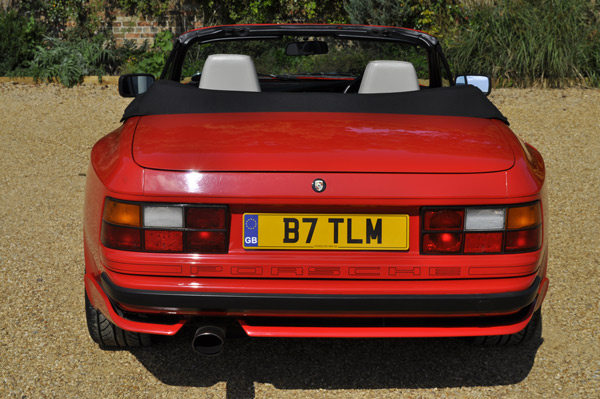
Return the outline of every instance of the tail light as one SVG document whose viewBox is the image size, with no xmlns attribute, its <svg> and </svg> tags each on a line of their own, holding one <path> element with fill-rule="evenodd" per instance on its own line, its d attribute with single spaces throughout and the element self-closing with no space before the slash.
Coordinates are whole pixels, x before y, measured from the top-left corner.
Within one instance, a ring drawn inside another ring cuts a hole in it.
<svg viewBox="0 0 600 399">
<path fill-rule="evenodd" d="M 429 250 L 437 252 L 448 253 L 460 253 L 462 240 L 461 234 L 457 233 L 444 232 L 442 233 L 429 233 L 423 235 L 423 248 L 427 248 Z"/>
<path fill-rule="evenodd" d="M 429 230 L 462 230 L 463 225 L 464 213 L 464 209 L 441 209 L 437 210 L 428 210 L 424 212 L 424 222 L 428 227 Z"/>
<path fill-rule="evenodd" d="M 542 243 L 542 215 L 539 201 L 529 204 L 512 206 L 496 207 L 433 208 L 426 208 L 422 210 L 421 249 L 422 254 L 491 254 L 529 252 L 538 250 Z"/>
<path fill-rule="evenodd" d="M 128 202 L 107 198 L 104 207 L 101 237 L 102 244 L 110 248 L 123 250 L 151 252 L 188 253 L 227 253 L 229 232 L 228 213 L 227 207 L 219 205 L 167 204 L 140 203 Z"/>
</svg>

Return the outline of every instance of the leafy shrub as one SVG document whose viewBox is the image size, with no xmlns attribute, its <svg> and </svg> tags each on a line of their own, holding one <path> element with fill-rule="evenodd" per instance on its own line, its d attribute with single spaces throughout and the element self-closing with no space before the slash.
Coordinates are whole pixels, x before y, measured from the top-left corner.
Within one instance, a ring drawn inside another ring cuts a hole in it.
<svg viewBox="0 0 600 399">
<path fill-rule="evenodd" d="M 50 1 L 38 0 L 21 0 L 9 2 L 12 6 L 20 14 L 34 17 L 38 21 L 42 21 L 46 27 L 48 35 L 54 37 L 62 36 L 65 31 L 73 31 L 73 29 L 66 29 L 70 22 L 75 23 L 76 29 L 80 35 L 82 34 L 86 37 L 92 37 L 100 30 L 105 27 L 104 25 L 113 6 L 114 0 L 96 0 L 92 1 L 84 0 L 54 0 Z"/>
<path fill-rule="evenodd" d="M 146 16 L 150 15 L 155 17 L 159 17 L 164 15 L 168 10 L 171 5 L 169 1 L 155 0 L 117 0 L 118 5 L 123 9 L 127 10 L 129 14 L 133 15 L 138 14 Z"/>
<path fill-rule="evenodd" d="M 28 18 L 17 14 L 15 10 L 7 11 L 0 9 L 0 76 L 5 75 L 10 73 L 26 61 L 32 58 L 36 44 L 40 42 L 44 33 L 44 27 L 36 22 L 33 17 Z"/>
<path fill-rule="evenodd" d="M 394 0 L 346 0 L 345 9 L 352 23 L 359 24 L 367 24 L 389 26 L 398 26 L 426 31 L 442 39 L 452 36 L 466 21 L 463 12 L 463 7 L 460 0 L 406 0 L 402 1 Z"/>
<path fill-rule="evenodd" d="M 206 26 L 222 24 L 270 23 L 346 23 L 347 19 L 342 1 L 338 0 L 251 0 L 203 0 L 195 2 L 203 8 L 200 13 Z M 153 0 L 140 0 L 144 2 Z"/>
<path fill-rule="evenodd" d="M 132 56 L 127 59 L 124 65 L 121 69 L 123 73 L 148 73 L 155 76 L 159 76 L 173 47 L 173 40 L 174 36 L 172 32 L 168 31 L 158 32 L 155 37 L 154 42 L 148 51 L 143 51 L 147 49 L 147 45 L 140 51 L 135 52 Z"/>
<path fill-rule="evenodd" d="M 105 45 L 104 37 L 99 36 L 93 40 L 80 39 L 74 43 L 57 38 L 46 37 L 44 45 L 39 45 L 35 48 L 33 59 L 25 64 L 26 68 L 19 71 L 20 75 L 33 77 L 39 81 L 57 81 L 67 87 L 71 87 L 81 82 L 85 75 L 96 75 L 100 78 L 106 72 L 106 65 L 110 65 L 115 59 L 114 51 Z"/>
</svg>

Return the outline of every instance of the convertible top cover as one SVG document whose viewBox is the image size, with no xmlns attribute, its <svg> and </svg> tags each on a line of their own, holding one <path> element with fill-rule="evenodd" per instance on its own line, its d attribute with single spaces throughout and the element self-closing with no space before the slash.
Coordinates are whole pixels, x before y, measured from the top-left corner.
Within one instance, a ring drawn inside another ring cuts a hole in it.
<svg viewBox="0 0 600 399">
<path fill-rule="evenodd" d="M 508 120 L 486 97 L 480 90 L 472 86 L 461 86 L 427 89 L 412 92 L 371 94 L 349 94 L 308 92 L 252 92 L 207 90 L 167 80 L 159 80 L 154 83 L 147 92 L 136 97 L 125 110 L 122 121 L 135 116 L 181 114 L 264 112 L 319 112 L 428 115 L 470 117 L 501 120 L 508 125 Z"/>
</svg>

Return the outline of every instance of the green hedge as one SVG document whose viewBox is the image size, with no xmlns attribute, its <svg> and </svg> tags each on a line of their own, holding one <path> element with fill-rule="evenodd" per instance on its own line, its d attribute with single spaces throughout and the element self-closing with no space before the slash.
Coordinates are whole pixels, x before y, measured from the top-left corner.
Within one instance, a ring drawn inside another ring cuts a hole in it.
<svg viewBox="0 0 600 399">
<path fill-rule="evenodd" d="M 263 22 L 295 22 L 362 23 L 411 27 L 429 32 L 441 39 L 454 73 L 486 73 L 493 77 L 497 85 L 529 86 L 539 84 L 558 87 L 576 83 L 600 87 L 600 0 L 496 0 L 476 1 L 454 0 L 321 0 L 182 0 L 198 6 L 204 19 L 208 24 Z M 172 34 L 168 31 L 158 34 L 154 43 L 137 48 L 130 43 L 123 47 L 116 47 L 110 28 L 110 11 L 103 18 L 98 10 L 112 10 L 119 6 L 131 12 L 161 18 L 167 10 L 165 3 L 155 0 L 102 0 L 95 2 L 83 2 L 79 0 L 63 0 L 51 3 L 34 0 L 20 0 L 16 9 L 9 11 L 0 9 L 0 75 L 29 75 L 44 80 L 55 80 L 69 86 L 78 83 L 84 74 L 102 75 L 129 72 L 145 72 L 158 75 L 171 48 Z M 65 29 L 66 19 L 76 21 L 76 28 Z M 50 37 L 42 36 L 48 31 Z"/>
</svg>

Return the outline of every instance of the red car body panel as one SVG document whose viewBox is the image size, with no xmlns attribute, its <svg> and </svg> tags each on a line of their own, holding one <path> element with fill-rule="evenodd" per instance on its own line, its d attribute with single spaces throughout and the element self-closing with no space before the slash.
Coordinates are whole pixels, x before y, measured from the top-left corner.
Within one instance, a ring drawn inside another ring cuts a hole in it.
<svg viewBox="0 0 600 399">
<path fill-rule="evenodd" d="M 136 163 L 145 168 L 167 170 L 200 170 L 206 172 L 310 172 L 329 173 L 333 172 L 382 173 L 470 173 L 503 171 L 512 167 L 514 160 L 513 152 L 507 145 L 507 128 L 491 120 L 472 118 L 408 115 L 328 113 L 240 113 L 236 114 L 211 114 L 159 115 L 144 117 L 138 124 L 133 144 L 133 156 Z"/>
</svg>

